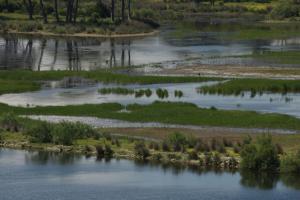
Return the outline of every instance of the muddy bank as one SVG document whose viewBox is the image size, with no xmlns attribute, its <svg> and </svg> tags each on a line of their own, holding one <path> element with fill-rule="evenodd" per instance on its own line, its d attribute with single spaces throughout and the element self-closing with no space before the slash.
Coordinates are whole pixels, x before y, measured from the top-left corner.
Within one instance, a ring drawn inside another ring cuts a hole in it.
<svg viewBox="0 0 300 200">
<path fill-rule="evenodd" d="M 181 66 L 174 68 L 164 69 L 164 68 L 152 70 L 151 69 L 146 73 L 154 75 L 166 75 L 171 76 L 169 75 L 177 76 L 181 75 L 190 76 L 204 76 L 211 77 L 234 78 L 262 78 L 281 79 L 300 80 L 300 68 L 271 67 L 258 67 L 236 66 L 222 65 L 218 66 L 206 65 L 197 65 L 195 66 Z"/>
</svg>

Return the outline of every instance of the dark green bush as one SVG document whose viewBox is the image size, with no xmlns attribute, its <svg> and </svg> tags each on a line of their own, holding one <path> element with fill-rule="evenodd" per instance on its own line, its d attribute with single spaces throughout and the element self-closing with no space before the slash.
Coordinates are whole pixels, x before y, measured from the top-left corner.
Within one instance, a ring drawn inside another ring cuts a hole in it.
<svg viewBox="0 0 300 200">
<path fill-rule="evenodd" d="M 277 170 L 279 167 L 280 161 L 279 163 L 279 158 L 278 153 L 276 149 L 276 146 L 272 143 L 272 139 L 270 135 L 264 135 L 257 137 L 257 138 L 256 142 L 251 141 L 249 144 L 245 144 L 242 149 L 241 154 L 242 161 L 241 163 L 241 167 L 245 169 L 248 169 L 260 171 Z"/>
<path fill-rule="evenodd" d="M 16 115 L 14 113 L 8 112 L 10 113 L 5 113 L 1 116 L 0 117 L 0 128 L 1 128 L 7 131 L 14 132 L 18 132 L 21 128 L 20 118 Z"/>
<path fill-rule="evenodd" d="M 53 141 L 53 137 L 52 134 L 53 128 L 52 124 L 51 124 L 47 122 L 38 122 L 40 123 L 36 123 L 32 126 L 28 128 L 27 127 L 26 133 L 31 136 L 31 141 L 33 142 L 46 143 L 50 143 Z"/>
<path fill-rule="evenodd" d="M 105 150 L 102 145 L 96 145 L 96 148 L 97 156 L 102 158 L 102 156 L 103 158 L 105 154 Z"/>
<path fill-rule="evenodd" d="M 110 145 L 106 144 L 105 146 L 104 153 L 104 157 L 109 158 L 111 158 L 113 156 L 114 152 L 111 147 Z"/>
<path fill-rule="evenodd" d="M 140 159 L 144 159 L 143 160 L 150 156 L 150 153 L 144 142 L 137 142 L 134 147 L 134 152 L 136 157 Z"/>
<path fill-rule="evenodd" d="M 282 160 L 281 161 L 280 168 L 281 172 L 288 173 L 300 173 L 300 151 L 296 152 L 298 153 L 283 156 Z"/>
<path fill-rule="evenodd" d="M 173 150 L 176 151 L 183 151 L 184 147 L 184 146 L 187 142 L 187 141 L 186 137 L 182 134 L 178 132 L 177 132 L 170 134 L 168 137 L 168 142 L 173 146 Z"/>
</svg>

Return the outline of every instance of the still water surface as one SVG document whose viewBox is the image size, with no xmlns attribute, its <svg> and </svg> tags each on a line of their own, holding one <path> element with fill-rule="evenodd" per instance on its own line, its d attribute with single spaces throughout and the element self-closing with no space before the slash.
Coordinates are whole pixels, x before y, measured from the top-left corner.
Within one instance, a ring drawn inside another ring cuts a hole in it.
<svg viewBox="0 0 300 200">
<path fill-rule="evenodd" d="M 86 157 L 67 154 L 60 154 L 40 152 L 33 152 L 14 150 L 0 149 L 0 200 L 7 200 L 19 199 L 26 200 L 75 200 L 80 199 L 123 200 L 146 199 L 144 200 L 164 199 L 185 200 L 208 199 L 231 199 L 236 200 L 240 199 L 277 200 L 298 200 L 300 197 L 300 179 L 294 176 L 290 176 L 280 177 L 274 174 L 257 175 L 249 173 L 217 172 L 209 171 L 205 172 L 196 170 L 155 165 L 136 163 L 132 161 L 122 160 L 98 160 L 93 157 Z"/>
<path fill-rule="evenodd" d="M 231 33 L 221 30 L 201 31 L 201 25 L 198 25 L 199 30 L 185 36 L 178 37 L 173 33 L 177 30 L 163 27 L 160 33 L 154 36 L 142 38 L 104 39 L 96 39 L 48 38 L 25 37 L 13 35 L 4 35 L 0 36 L 0 69 L 25 69 L 38 70 L 93 70 L 101 68 L 110 68 L 116 66 L 124 66 L 145 65 L 167 67 L 173 67 L 199 64 L 206 65 L 226 65 L 259 66 L 278 66 L 282 67 L 287 66 L 299 67 L 299 64 L 288 64 L 262 60 L 251 57 L 238 57 L 241 56 L 248 56 L 255 53 L 273 51 L 277 52 L 300 51 L 300 38 L 296 36 L 284 39 L 279 38 L 258 40 L 245 40 L 223 39 L 221 36 Z"/>
</svg>

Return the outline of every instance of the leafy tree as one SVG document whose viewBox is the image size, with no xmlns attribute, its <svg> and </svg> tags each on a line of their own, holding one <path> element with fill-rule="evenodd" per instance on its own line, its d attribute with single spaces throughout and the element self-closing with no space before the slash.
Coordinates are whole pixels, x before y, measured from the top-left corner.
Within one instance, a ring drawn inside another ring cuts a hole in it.
<svg viewBox="0 0 300 200">
<path fill-rule="evenodd" d="M 241 154 L 242 161 L 241 163 L 241 167 L 245 169 L 248 169 L 261 171 L 276 170 L 278 169 L 280 164 L 279 159 L 278 153 L 276 149 L 276 146 L 272 143 L 272 139 L 270 135 L 261 135 L 263 136 L 259 136 L 255 142 L 251 141 L 250 144 L 245 144 L 242 149 Z"/>
<path fill-rule="evenodd" d="M 41 122 L 34 124 L 34 125 L 26 130 L 26 133 L 32 137 L 32 141 L 35 142 L 46 143 L 50 143 L 53 141 L 52 130 L 53 132 L 53 127 L 50 123 L 46 122 Z"/>
</svg>

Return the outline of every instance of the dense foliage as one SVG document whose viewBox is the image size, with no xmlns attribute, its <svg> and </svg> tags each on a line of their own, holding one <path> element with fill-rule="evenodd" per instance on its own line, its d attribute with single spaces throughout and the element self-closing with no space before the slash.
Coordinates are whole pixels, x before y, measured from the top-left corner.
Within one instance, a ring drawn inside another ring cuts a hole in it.
<svg viewBox="0 0 300 200">
<path fill-rule="evenodd" d="M 256 141 L 251 140 L 253 139 L 246 140 L 241 152 L 241 156 L 242 160 L 241 165 L 242 168 L 247 169 L 261 171 L 278 170 L 280 163 L 278 153 L 276 147 L 272 142 L 272 139 L 270 135 L 263 135 L 258 137 Z"/>
</svg>

